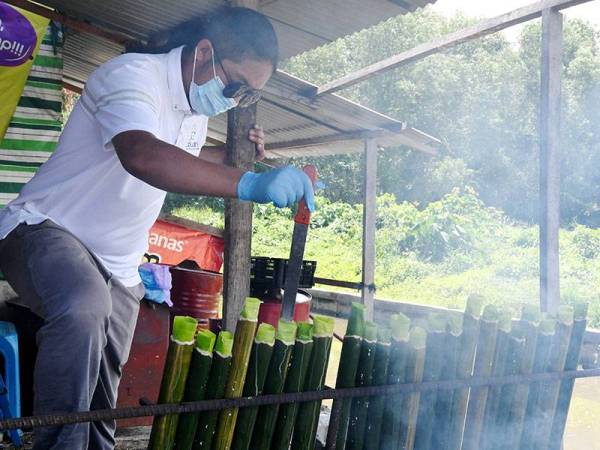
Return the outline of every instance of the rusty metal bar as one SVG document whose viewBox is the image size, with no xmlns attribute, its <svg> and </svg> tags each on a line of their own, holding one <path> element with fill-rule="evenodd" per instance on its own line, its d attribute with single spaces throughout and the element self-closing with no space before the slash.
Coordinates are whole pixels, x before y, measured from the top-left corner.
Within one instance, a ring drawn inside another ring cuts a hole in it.
<svg viewBox="0 0 600 450">
<path fill-rule="evenodd" d="M 176 414 L 278 404 L 341 398 L 350 398 L 360 396 L 383 396 L 441 389 L 447 390 L 468 387 L 472 387 L 554 381 L 558 380 L 596 377 L 600 377 L 600 369 L 587 369 L 561 372 L 495 377 L 469 378 L 471 379 L 362 387 L 293 393 L 231 399 L 207 400 L 195 402 L 186 402 L 178 404 L 158 404 L 134 407 L 43 415 L 30 417 L 0 420 L 0 430 L 6 430 L 18 428 L 27 429 L 45 426 L 54 426 L 78 423 L 159 415 Z"/>
</svg>

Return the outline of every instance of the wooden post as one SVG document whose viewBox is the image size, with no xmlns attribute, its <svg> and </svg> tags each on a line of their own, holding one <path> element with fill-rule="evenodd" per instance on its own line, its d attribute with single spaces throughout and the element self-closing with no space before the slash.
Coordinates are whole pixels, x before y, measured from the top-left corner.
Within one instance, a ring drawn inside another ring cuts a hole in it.
<svg viewBox="0 0 600 450">
<path fill-rule="evenodd" d="M 224 260 L 223 311 L 223 328 L 229 331 L 234 331 L 246 297 L 249 293 L 250 287 L 250 266 L 253 204 L 249 202 L 245 202 L 234 199 L 227 199 L 225 203 L 224 235 L 225 239 Z M 228 112 L 227 141 L 227 161 L 229 165 L 247 170 L 252 170 L 255 156 L 255 145 L 248 140 L 248 131 L 256 122 L 256 104 L 248 108 L 236 108 Z M 258 0 L 232 0 L 230 5 L 258 9 Z"/>
<path fill-rule="evenodd" d="M 250 266 L 253 206 L 251 202 L 246 202 L 235 199 L 227 199 L 225 203 L 225 243 L 224 266 L 223 311 L 224 329 L 233 332 L 244 302 L 249 293 L 250 285 Z M 246 108 L 236 108 L 228 112 L 227 149 L 227 160 L 229 165 L 252 171 L 255 154 L 255 146 L 248 138 L 248 130 L 255 124 L 256 112 L 256 105 Z"/>
<path fill-rule="evenodd" d="M 376 207 L 377 163 L 377 153 L 378 149 L 376 143 L 373 139 L 365 140 L 364 163 L 364 182 L 363 205 L 362 278 L 362 301 L 365 306 L 365 314 L 367 320 L 373 320 L 374 303 L 375 293 L 375 233 Z"/>
<path fill-rule="evenodd" d="M 541 90 L 540 119 L 540 281 L 540 304 L 542 311 L 557 313 L 560 300 L 559 267 L 560 188 L 560 135 L 562 50 L 563 32 L 563 15 L 555 9 L 545 9 L 542 14 L 543 28 L 542 43 Z"/>
</svg>

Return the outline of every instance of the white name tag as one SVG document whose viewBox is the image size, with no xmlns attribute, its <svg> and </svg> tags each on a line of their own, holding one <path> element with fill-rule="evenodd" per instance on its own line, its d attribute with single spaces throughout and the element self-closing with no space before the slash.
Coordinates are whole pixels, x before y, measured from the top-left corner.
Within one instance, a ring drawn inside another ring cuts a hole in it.
<svg viewBox="0 0 600 450">
<path fill-rule="evenodd" d="M 206 120 L 203 116 L 192 115 L 187 117 L 183 120 L 177 140 L 175 145 L 183 149 L 187 152 L 196 156 L 198 156 L 205 142 L 204 128 L 206 127 Z"/>
</svg>

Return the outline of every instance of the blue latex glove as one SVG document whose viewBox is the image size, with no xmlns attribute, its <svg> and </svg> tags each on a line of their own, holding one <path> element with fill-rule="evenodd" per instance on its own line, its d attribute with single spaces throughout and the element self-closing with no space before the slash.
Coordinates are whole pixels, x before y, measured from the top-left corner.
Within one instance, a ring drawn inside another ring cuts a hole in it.
<svg viewBox="0 0 600 450">
<path fill-rule="evenodd" d="M 262 173 L 246 172 L 241 178 L 238 184 L 237 189 L 238 198 L 242 200 L 251 201 L 258 203 L 267 203 L 271 202 L 276 206 L 280 208 L 292 206 L 304 197 L 307 205 L 310 211 L 314 212 L 315 208 L 314 203 L 314 194 L 312 184 L 310 179 L 303 171 L 291 166 L 286 166 Z"/>
</svg>

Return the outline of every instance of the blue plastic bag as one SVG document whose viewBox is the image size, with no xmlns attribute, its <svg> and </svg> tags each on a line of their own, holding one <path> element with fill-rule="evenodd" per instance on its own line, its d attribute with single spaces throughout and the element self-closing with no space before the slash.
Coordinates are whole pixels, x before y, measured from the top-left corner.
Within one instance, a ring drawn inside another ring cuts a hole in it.
<svg viewBox="0 0 600 450">
<path fill-rule="evenodd" d="M 145 298 L 156 303 L 165 303 L 170 307 L 174 306 L 170 298 L 170 290 L 172 286 L 172 280 L 170 271 L 168 266 L 151 263 L 146 263 L 139 266 L 139 273 L 145 288 Z"/>
</svg>

